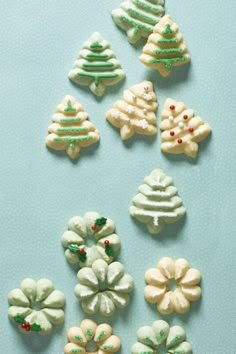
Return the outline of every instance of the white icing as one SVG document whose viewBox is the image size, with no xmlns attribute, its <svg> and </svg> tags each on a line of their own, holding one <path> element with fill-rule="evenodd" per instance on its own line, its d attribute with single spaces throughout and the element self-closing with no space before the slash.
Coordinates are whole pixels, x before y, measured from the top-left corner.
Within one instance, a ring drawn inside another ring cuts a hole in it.
<svg viewBox="0 0 236 354">
<path fill-rule="evenodd" d="M 125 109 L 126 112 L 130 114 L 131 114 L 135 112 L 135 107 L 130 105 L 127 105 Z"/>
<path fill-rule="evenodd" d="M 143 96 L 145 100 L 150 101 L 154 98 L 153 97 L 152 93 L 145 93 Z"/>
<path fill-rule="evenodd" d="M 144 129 L 148 128 L 148 124 L 149 125 L 146 119 L 142 119 L 142 121 L 141 119 L 139 123 L 142 128 L 143 129 Z"/>
</svg>

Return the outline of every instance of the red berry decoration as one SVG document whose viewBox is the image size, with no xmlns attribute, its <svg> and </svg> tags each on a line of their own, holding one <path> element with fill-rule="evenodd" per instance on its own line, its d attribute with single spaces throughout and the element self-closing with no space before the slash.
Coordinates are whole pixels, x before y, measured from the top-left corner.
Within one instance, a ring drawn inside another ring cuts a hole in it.
<svg viewBox="0 0 236 354">
<path fill-rule="evenodd" d="M 178 144 L 182 144 L 183 140 L 182 142 L 182 139 L 179 139 L 177 140 Z"/>
<path fill-rule="evenodd" d="M 185 120 L 189 119 L 188 118 L 188 115 L 184 115 L 183 118 Z"/>
<path fill-rule="evenodd" d="M 193 128 L 189 128 L 189 132 L 192 133 L 193 133 L 194 129 Z"/>
<path fill-rule="evenodd" d="M 173 106 L 172 104 L 169 108 L 171 109 L 169 110 L 174 110 L 175 108 L 174 104 Z"/>
<path fill-rule="evenodd" d="M 174 130 L 173 132 L 172 130 L 170 133 L 171 136 L 174 136 L 175 134 Z"/>
<path fill-rule="evenodd" d="M 94 232 L 95 231 L 97 227 L 95 226 L 97 225 L 92 225 L 91 228 Z"/>
<path fill-rule="evenodd" d="M 109 240 L 105 240 L 104 242 L 105 246 L 109 246 L 110 244 Z"/>
<path fill-rule="evenodd" d="M 20 326 L 25 329 L 27 327 L 26 323 L 24 323 Z"/>
<path fill-rule="evenodd" d="M 27 331 L 30 331 L 30 326 L 28 326 L 24 329 Z"/>
<path fill-rule="evenodd" d="M 79 249 L 79 253 L 82 254 L 86 253 L 85 252 L 84 248 L 80 248 L 82 249 Z"/>
</svg>

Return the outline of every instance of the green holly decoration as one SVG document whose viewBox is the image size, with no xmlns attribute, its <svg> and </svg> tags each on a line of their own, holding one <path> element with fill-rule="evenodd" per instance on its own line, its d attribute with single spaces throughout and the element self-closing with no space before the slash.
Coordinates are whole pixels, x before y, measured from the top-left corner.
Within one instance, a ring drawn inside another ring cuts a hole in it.
<svg viewBox="0 0 236 354">
<path fill-rule="evenodd" d="M 99 218 L 95 220 L 95 225 L 98 226 L 102 226 L 106 224 L 107 218 L 103 217 Z"/>
<path fill-rule="evenodd" d="M 83 262 L 85 262 L 87 258 L 87 254 L 85 250 L 83 249 L 85 248 L 80 248 L 79 246 L 75 244 L 72 244 L 68 246 L 68 249 L 73 253 L 77 253 L 80 261 Z"/>
<path fill-rule="evenodd" d="M 24 324 L 25 322 L 25 321 L 24 317 L 20 315 L 16 315 L 14 318 L 15 322 L 17 322 L 19 324 Z"/>
<path fill-rule="evenodd" d="M 36 323 L 30 324 L 29 322 L 25 321 L 25 319 L 24 317 L 20 315 L 16 315 L 14 318 L 15 322 L 21 325 L 21 329 L 22 328 L 28 332 L 31 331 L 37 332 L 41 331 L 41 327 L 40 325 Z"/>
<path fill-rule="evenodd" d="M 113 257 L 114 256 L 114 252 L 112 246 L 111 246 L 109 241 L 107 240 L 104 241 L 105 248 L 105 252 L 109 257 Z"/>
</svg>

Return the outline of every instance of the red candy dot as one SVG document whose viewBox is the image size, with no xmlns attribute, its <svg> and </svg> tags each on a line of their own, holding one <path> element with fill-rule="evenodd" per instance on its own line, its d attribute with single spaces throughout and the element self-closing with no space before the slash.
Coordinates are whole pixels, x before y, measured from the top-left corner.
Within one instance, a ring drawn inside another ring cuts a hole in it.
<svg viewBox="0 0 236 354">
<path fill-rule="evenodd" d="M 173 132 L 172 130 L 170 133 L 171 136 L 174 136 L 175 134 L 174 130 Z"/>
<path fill-rule="evenodd" d="M 193 133 L 194 129 L 193 128 L 189 128 L 189 132 L 192 133 Z"/>
<path fill-rule="evenodd" d="M 179 139 L 177 140 L 178 144 L 182 144 L 183 140 L 182 142 L 182 139 Z"/>
<path fill-rule="evenodd" d="M 27 327 L 26 323 L 23 323 L 21 326 L 22 328 L 26 328 Z"/>
<path fill-rule="evenodd" d="M 110 244 L 109 240 L 105 240 L 104 242 L 105 246 L 108 246 Z"/>
<path fill-rule="evenodd" d="M 26 331 L 30 331 L 30 327 L 29 326 L 25 328 Z"/>
<path fill-rule="evenodd" d="M 185 120 L 189 119 L 188 118 L 188 115 L 184 115 L 183 118 Z"/>
<path fill-rule="evenodd" d="M 91 228 L 91 229 L 95 231 L 96 229 L 96 225 L 92 225 Z"/>
<path fill-rule="evenodd" d="M 84 248 L 80 249 L 79 248 L 79 253 L 82 254 L 86 253 L 85 252 Z"/>
<path fill-rule="evenodd" d="M 173 106 L 172 104 L 169 108 L 171 109 L 169 110 L 174 110 L 175 108 L 174 104 Z"/>
</svg>

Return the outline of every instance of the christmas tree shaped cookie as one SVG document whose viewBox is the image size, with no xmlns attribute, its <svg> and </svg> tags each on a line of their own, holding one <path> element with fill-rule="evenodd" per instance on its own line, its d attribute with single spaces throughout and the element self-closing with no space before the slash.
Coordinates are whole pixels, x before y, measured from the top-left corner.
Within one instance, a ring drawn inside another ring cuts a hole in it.
<svg viewBox="0 0 236 354">
<path fill-rule="evenodd" d="M 120 27 L 127 32 L 128 39 L 130 43 L 134 44 L 141 38 L 147 38 L 153 31 L 154 26 L 157 24 L 165 12 L 165 0 L 128 0 L 120 4 L 120 7 L 112 11 L 112 16 L 116 24 Z"/>
<path fill-rule="evenodd" d="M 211 131 L 211 127 L 206 123 L 198 116 L 194 116 L 193 110 L 187 108 L 183 102 L 178 102 L 170 98 L 168 98 L 165 103 L 164 108 L 161 115 L 162 121 L 160 125 L 160 129 L 163 130 L 161 137 L 162 140 L 161 149 L 164 152 L 176 154 L 185 154 L 193 158 L 196 157 L 198 150 L 198 143 L 207 137 Z"/>
<path fill-rule="evenodd" d="M 165 224 L 175 223 L 177 221 L 185 214 L 185 208 L 183 207 L 181 198 L 177 194 L 177 189 L 173 186 L 171 177 L 165 175 L 165 173 L 160 169 L 154 169 L 150 175 L 144 178 L 143 184 L 139 186 L 138 190 L 139 192 L 133 199 L 133 204 L 129 209 L 131 216 L 146 224 L 149 232 L 153 234 L 157 234 L 164 228 Z"/>
<path fill-rule="evenodd" d="M 158 70 L 162 76 L 166 77 L 170 75 L 172 70 L 174 66 L 178 66 L 183 65 L 189 62 L 190 58 L 187 47 L 180 32 L 177 24 L 173 22 L 168 14 L 161 19 L 157 25 L 155 25 L 153 33 L 149 37 L 147 42 L 143 49 L 143 53 L 139 58 L 141 62 L 151 68 Z"/>
<path fill-rule="evenodd" d="M 129 89 L 125 90 L 123 96 L 123 100 L 119 100 L 114 103 L 113 108 L 106 113 L 106 117 L 109 122 L 116 127 L 120 129 L 120 133 L 122 140 L 130 139 L 135 133 L 143 135 L 153 135 L 157 133 L 156 124 L 156 116 L 155 112 L 158 106 L 157 102 L 157 98 L 153 90 L 153 85 L 150 81 L 145 81 L 141 83 L 133 86 Z"/>
<path fill-rule="evenodd" d="M 46 145 L 51 148 L 57 150 L 66 150 L 67 154 L 73 159 L 79 157 L 81 148 L 93 144 L 99 140 L 99 134 L 92 123 L 88 121 L 88 115 L 83 109 L 82 105 L 76 101 L 74 97 L 67 95 L 63 99 L 61 104 L 57 107 L 56 114 L 53 115 L 52 119 L 54 123 L 51 124 L 48 129 L 49 134 L 46 139 Z"/>
<path fill-rule="evenodd" d="M 125 75 L 124 71 L 122 70 L 119 62 L 116 58 L 114 52 L 110 48 L 110 44 L 105 40 L 101 36 L 98 32 L 95 32 L 88 41 L 85 42 L 83 48 L 80 52 L 79 58 L 75 61 L 73 69 L 69 73 L 69 78 L 77 84 L 84 86 L 89 86 L 91 91 L 97 96 L 101 96 L 105 93 L 106 86 L 111 86 L 115 84 L 124 79 Z"/>
</svg>

